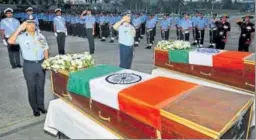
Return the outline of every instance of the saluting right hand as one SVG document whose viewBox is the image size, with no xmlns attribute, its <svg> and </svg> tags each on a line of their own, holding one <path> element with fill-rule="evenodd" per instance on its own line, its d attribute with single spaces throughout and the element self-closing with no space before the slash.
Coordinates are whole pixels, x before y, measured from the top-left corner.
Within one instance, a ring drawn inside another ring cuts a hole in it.
<svg viewBox="0 0 256 140">
<path fill-rule="evenodd" d="M 82 13 L 83 15 L 87 13 L 87 10 L 84 10 Z"/>
<path fill-rule="evenodd" d="M 20 31 L 22 31 L 26 29 L 27 23 L 25 20 L 20 26 L 18 29 Z"/>
<path fill-rule="evenodd" d="M 125 16 L 122 18 L 122 22 L 125 22 L 129 20 L 129 16 Z"/>
</svg>

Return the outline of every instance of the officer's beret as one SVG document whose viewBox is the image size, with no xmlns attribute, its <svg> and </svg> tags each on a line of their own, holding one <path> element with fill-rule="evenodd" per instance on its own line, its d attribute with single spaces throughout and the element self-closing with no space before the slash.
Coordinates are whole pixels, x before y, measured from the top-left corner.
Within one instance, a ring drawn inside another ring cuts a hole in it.
<svg viewBox="0 0 256 140">
<path fill-rule="evenodd" d="M 9 8 L 8 8 L 4 10 L 4 13 L 11 12 L 13 13 L 13 9 Z"/>
<path fill-rule="evenodd" d="M 27 11 L 33 11 L 33 9 L 34 8 L 30 7 L 25 10 Z"/>
<path fill-rule="evenodd" d="M 246 15 L 242 17 L 242 19 L 246 19 L 244 18 L 249 17 L 249 19 L 253 19 L 255 17 L 251 15 Z"/>
<path fill-rule="evenodd" d="M 59 11 L 63 11 L 59 8 L 57 8 L 56 10 L 55 8 L 55 13 Z"/>
</svg>

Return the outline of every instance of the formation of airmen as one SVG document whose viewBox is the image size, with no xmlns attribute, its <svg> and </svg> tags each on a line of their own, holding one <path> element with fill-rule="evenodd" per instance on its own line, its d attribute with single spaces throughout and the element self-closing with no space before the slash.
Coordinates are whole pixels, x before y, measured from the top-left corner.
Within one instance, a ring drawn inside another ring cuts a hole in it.
<svg viewBox="0 0 256 140">
<path fill-rule="evenodd" d="M 163 40 L 169 40 L 171 29 L 176 29 L 176 35 L 178 40 L 190 41 L 198 47 L 204 47 L 204 42 L 205 30 L 209 28 L 210 46 L 208 47 L 219 49 L 225 49 L 225 45 L 228 40 L 231 27 L 227 19 L 230 18 L 226 15 L 218 16 L 216 13 L 211 16 L 204 16 L 204 13 L 197 12 L 191 15 L 186 12 L 180 15 L 174 14 L 164 14 L 160 16 L 156 14 L 136 13 L 132 13 L 131 18 L 131 24 L 135 27 L 136 31 L 134 47 L 138 47 L 140 40 L 145 37 L 147 42 L 146 49 L 151 49 L 154 43 L 158 24 L 160 27 L 161 36 Z M 22 22 L 22 21 L 32 14 L 36 20 L 36 27 L 39 32 L 41 30 L 54 32 L 56 36 L 60 55 L 65 53 L 65 37 L 69 35 L 88 38 L 90 49 L 90 53 L 93 54 L 95 50 L 94 41 L 94 36 L 97 37 L 103 41 L 108 41 L 113 44 L 117 38 L 118 40 L 118 32 L 112 26 L 122 18 L 120 13 L 101 12 L 93 14 L 89 9 L 89 16 L 87 16 L 88 12 L 83 12 L 75 14 L 66 13 L 62 12 L 59 8 L 54 11 L 56 12 L 33 13 L 33 8 L 29 7 L 23 12 L 14 14 L 13 19 L 17 19 Z M 254 31 L 254 24 L 249 20 L 254 17 L 247 15 L 249 16 L 242 17 L 238 25 L 242 29 L 241 32 L 239 42 L 239 51 L 249 51 L 249 45 L 251 44 Z M 6 18 L 1 21 L 2 28 L 9 28 L 5 30 L 9 35 L 8 31 L 15 26 L 5 26 Z M 93 30 L 89 32 L 93 37 L 87 35 L 88 29 L 86 25 Z M 7 24 L 11 25 L 18 23 L 13 21 Z M 3 40 L 9 36 L 5 37 L 2 35 Z M 11 59 L 12 63 L 16 59 Z M 191 35 L 193 39 L 189 39 Z M 13 56 L 11 52 L 9 56 Z"/>
</svg>

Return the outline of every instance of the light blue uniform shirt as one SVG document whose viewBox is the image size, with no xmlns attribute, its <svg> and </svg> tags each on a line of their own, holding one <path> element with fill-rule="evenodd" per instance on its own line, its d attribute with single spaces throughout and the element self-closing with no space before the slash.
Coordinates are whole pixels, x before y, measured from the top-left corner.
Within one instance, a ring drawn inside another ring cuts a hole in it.
<svg viewBox="0 0 256 140">
<path fill-rule="evenodd" d="M 209 19 L 208 22 L 210 28 L 213 29 L 217 27 L 213 18 L 211 19 Z"/>
<path fill-rule="evenodd" d="M 133 26 L 137 29 L 140 27 L 141 21 L 140 17 L 136 17 L 138 18 L 134 18 L 132 21 Z"/>
<path fill-rule="evenodd" d="M 182 19 L 181 21 L 181 25 L 179 26 L 184 30 L 188 30 L 186 29 L 192 28 L 192 21 L 189 19 Z"/>
<path fill-rule="evenodd" d="M 101 25 L 105 23 L 106 21 L 106 17 L 105 16 L 101 16 L 99 19 L 99 22 Z"/>
<path fill-rule="evenodd" d="M 199 29 L 203 29 L 206 28 L 207 24 L 207 22 L 205 18 L 200 18 L 199 20 L 198 18 L 197 24 L 196 24 Z"/>
<path fill-rule="evenodd" d="M 200 17 L 194 16 L 192 19 L 192 23 L 193 27 L 197 26 L 197 23 Z"/>
<path fill-rule="evenodd" d="M 116 18 L 117 17 L 113 16 L 109 18 L 109 23 L 110 25 L 114 25 L 116 22 Z"/>
<path fill-rule="evenodd" d="M 175 25 L 176 23 L 176 27 L 180 28 L 181 27 L 182 19 L 183 18 L 176 18 L 175 22 L 176 21 Z"/>
<path fill-rule="evenodd" d="M 168 20 L 169 19 L 165 19 L 161 20 L 161 21 L 160 25 L 162 29 L 162 30 L 167 31 L 169 29 L 170 23 Z"/>
<path fill-rule="evenodd" d="M 93 28 L 96 21 L 95 17 L 93 16 L 87 16 L 89 15 L 85 16 L 84 15 L 83 19 L 86 25 L 86 28 Z"/>
<path fill-rule="evenodd" d="M 24 59 L 24 60 L 33 61 L 39 61 L 43 59 L 44 59 L 44 51 L 48 49 L 49 49 L 49 47 L 44 36 L 43 35 L 39 33 L 35 33 L 35 36 L 33 37 L 26 32 L 19 35 L 16 40 L 16 44 L 19 44 L 21 49 L 22 55 Z"/>
<path fill-rule="evenodd" d="M 8 38 L 13 34 L 20 25 L 20 23 L 17 19 L 13 18 L 5 18 L 1 20 L 0 27 L 1 30 L 4 30 L 5 37 Z"/>
<path fill-rule="evenodd" d="M 155 26 L 155 19 L 148 19 L 146 23 L 146 28 L 151 29 L 153 29 Z"/>
<path fill-rule="evenodd" d="M 135 29 L 132 25 L 126 23 L 122 24 L 118 29 L 119 37 L 119 43 L 123 45 L 129 46 L 133 46 L 134 45 Z"/>
<path fill-rule="evenodd" d="M 53 21 L 53 23 L 56 27 L 56 31 L 59 32 L 68 30 L 66 28 L 66 24 L 65 26 L 66 22 L 65 19 L 61 16 L 56 16 Z"/>
</svg>

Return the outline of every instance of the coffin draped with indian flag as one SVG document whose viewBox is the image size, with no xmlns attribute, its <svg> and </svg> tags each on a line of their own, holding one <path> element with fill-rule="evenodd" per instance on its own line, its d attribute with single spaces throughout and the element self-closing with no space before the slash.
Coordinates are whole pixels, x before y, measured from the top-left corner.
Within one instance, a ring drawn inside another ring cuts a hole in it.
<svg viewBox="0 0 256 140">
<path fill-rule="evenodd" d="M 226 51 L 214 49 L 206 48 L 194 48 L 174 50 L 172 49 L 166 49 L 164 50 L 160 48 L 156 47 L 154 57 L 155 64 L 157 67 L 161 67 L 169 69 L 175 71 L 206 79 L 223 84 L 244 90 L 255 93 L 255 53 L 232 51 Z"/>
<path fill-rule="evenodd" d="M 52 72 L 52 80 L 54 93 L 58 96 L 68 100 L 81 110 L 90 115 L 122 138 L 137 138 L 144 139 L 153 138 L 151 139 L 161 138 L 165 139 L 169 138 L 173 138 L 177 139 L 182 138 L 247 138 L 248 136 L 254 97 L 249 95 L 239 94 L 202 86 L 192 83 L 177 80 L 163 77 L 157 77 L 136 71 L 123 69 L 118 67 L 106 65 L 97 66 L 74 72 L 69 73 L 59 72 Z"/>
</svg>

